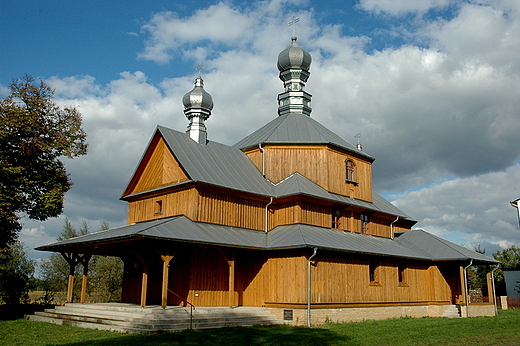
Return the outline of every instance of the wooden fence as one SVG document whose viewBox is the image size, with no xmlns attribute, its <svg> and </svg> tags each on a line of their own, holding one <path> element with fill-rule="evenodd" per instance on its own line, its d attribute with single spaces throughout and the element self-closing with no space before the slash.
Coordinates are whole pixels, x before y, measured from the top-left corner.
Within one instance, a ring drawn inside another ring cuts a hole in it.
<svg viewBox="0 0 520 346">
<path fill-rule="evenodd" d="M 503 309 L 516 308 L 520 308 L 520 297 L 519 297 L 498 296 L 496 299 L 497 307 Z"/>
</svg>

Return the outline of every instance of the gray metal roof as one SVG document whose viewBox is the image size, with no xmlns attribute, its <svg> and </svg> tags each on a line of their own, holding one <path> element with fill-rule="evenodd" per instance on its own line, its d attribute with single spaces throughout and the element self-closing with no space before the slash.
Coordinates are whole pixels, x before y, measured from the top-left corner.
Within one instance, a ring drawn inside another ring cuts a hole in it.
<svg viewBox="0 0 520 346">
<path fill-rule="evenodd" d="M 307 115 L 290 113 L 292 114 L 281 115 L 246 137 L 235 144 L 233 147 L 243 150 L 256 147 L 260 144 L 321 144 L 332 145 L 346 150 L 361 156 L 371 161 L 375 160 L 365 153 L 359 150 L 353 145 L 328 129 Z"/>
<path fill-rule="evenodd" d="M 276 185 L 267 180 L 249 158 L 238 148 L 210 141 L 205 145 L 197 143 L 184 133 L 164 127 L 158 125 L 157 130 L 162 136 L 168 146 L 187 174 L 190 180 L 177 183 L 125 196 L 123 198 L 135 196 L 193 182 L 200 182 L 230 189 L 252 193 L 263 196 L 279 197 L 302 194 L 344 204 L 353 205 L 368 209 L 402 217 L 410 220 L 414 220 L 380 196 L 373 192 L 373 203 L 331 193 L 298 173 L 293 174 Z"/>
<path fill-rule="evenodd" d="M 236 190 L 243 191 L 266 196 L 272 196 L 273 187 L 271 183 L 265 179 L 259 170 L 247 156 L 241 151 L 226 145 L 210 141 L 205 145 L 197 143 L 184 133 L 160 126 L 156 129 L 159 131 L 175 157 L 186 172 L 191 181 L 206 183 Z"/>
<path fill-rule="evenodd" d="M 415 247 L 421 251 L 426 253 L 433 258 L 441 260 L 470 260 L 472 259 L 477 262 L 489 262 L 498 263 L 500 262 L 489 257 L 456 244 L 436 236 L 423 230 L 418 229 L 416 230 L 396 233 L 395 238 L 396 240 L 406 246 L 411 248 Z"/>
<path fill-rule="evenodd" d="M 373 201 L 372 203 L 349 197 L 331 193 L 324 189 L 320 186 L 298 173 L 295 173 L 275 185 L 275 197 L 282 197 L 301 194 L 328 200 L 338 203 L 352 205 L 370 210 L 398 216 L 402 218 L 414 221 L 412 218 L 393 205 L 381 196 L 376 193 L 373 193 Z"/>
<path fill-rule="evenodd" d="M 442 239 L 421 230 L 415 230 L 398 233 L 394 240 L 385 238 L 335 230 L 321 227 L 299 224 L 280 226 L 267 233 L 260 231 L 191 221 L 185 215 L 138 223 L 69 239 L 38 247 L 37 250 L 52 251 L 58 251 L 75 247 L 98 244 L 120 240 L 145 238 L 213 245 L 268 250 L 316 247 L 323 249 L 347 252 L 436 261 L 462 260 L 473 259 L 480 262 L 497 263 L 495 260 Z"/>
</svg>

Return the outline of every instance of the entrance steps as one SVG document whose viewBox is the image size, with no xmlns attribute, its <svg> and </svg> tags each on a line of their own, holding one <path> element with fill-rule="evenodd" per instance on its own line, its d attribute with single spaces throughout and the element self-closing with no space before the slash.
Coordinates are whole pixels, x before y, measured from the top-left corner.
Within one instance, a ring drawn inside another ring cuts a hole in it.
<svg viewBox="0 0 520 346">
<path fill-rule="evenodd" d="M 455 305 L 450 305 L 448 306 L 447 306 L 445 311 L 444 312 L 441 317 L 454 318 L 461 318 L 459 308 Z"/>
<path fill-rule="evenodd" d="M 53 309 L 47 309 L 43 312 L 37 312 L 33 315 L 27 315 L 26 319 L 33 321 L 40 321 L 63 325 L 70 325 L 85 328 L 105 330 L 127 333 L 134 333 L 153 334 L 190 329 L 190 307 L 169 306 L 164 309 L 159 306 L 151 306 L 141 307 L 135 304 L 123 303 L 99 303 L 91 304 L 69 303 L 64 306 L 57 306 Z M 224 327 L 262 325 L 282 324 L 283 322 L 270 313 L 267 309 L 259 307 L 195 307 L 193 311 L 193 318 L 191 324 L 193 329 L 219 328 Z"/>
</svg>

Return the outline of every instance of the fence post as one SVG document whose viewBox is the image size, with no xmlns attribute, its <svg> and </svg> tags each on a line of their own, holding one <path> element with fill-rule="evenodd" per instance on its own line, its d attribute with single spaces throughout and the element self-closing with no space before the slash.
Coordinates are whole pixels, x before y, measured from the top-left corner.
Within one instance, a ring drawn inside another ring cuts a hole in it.
<svg viewBox="0 0 520 346">
<path fill-rule="evenodd" d="M 501 300 L 501 304 L 502 310 L 507 310 L 508 308 L 507 296 L 501 296 L 500 298 Z"/>
</svg>

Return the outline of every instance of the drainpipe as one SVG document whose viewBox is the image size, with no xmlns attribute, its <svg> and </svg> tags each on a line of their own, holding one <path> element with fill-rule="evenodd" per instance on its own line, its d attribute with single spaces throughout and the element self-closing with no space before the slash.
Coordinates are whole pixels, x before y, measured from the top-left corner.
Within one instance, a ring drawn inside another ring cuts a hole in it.
<svg viewBox="0 0 520 346">
<path fill-rule="evenodd" d="M 312 259 L 316 256 L 318 248 L 316 247 L 314 248 L 314 252 L 308 259 L 308 277 L 307 298 L 307 327 L 311 328 L 311 263 Z"/>
<path fill-rule="evenodd" d="M 469 297 L 469 290 L 468 283 L 467 270 L 471 265 L 472 267 L 473 259 L 471 259 L 469 265 L 464 268 L 463 273 L 464 271 L 465 290 L 466 309 L 466 314 L 469 319 L 470 316 Z"/>
<path fill-rule="evenodd" d="M 262 154 L 262 174 L 265 178 L 265 159 L 264 148 L 263 150 L 262 145 L 263 144 L 259 143 L 259 149 Z"/>
<path fill-rule="evenodd" d="M 394 237 L 393 224 L 399 220 L 399 216 L 397 216 L 397 218 L 393 221 L 391 222 L 390 227 L 391 235 L 391 239 L 394 239 Z"/>
<path fill-rule="evenodd" d="M 498 316 L 498 312 L 496 298 L 495 293 L 496 295 L 495 286 L 494 277 L 494 273 L 500 266 L 500 262 L 491 272 L 492 287 L 493 293 L 493 300 L 494 304 L 495 316 Z"/>
<path fill-rule="evenodd" d="M 274 197 L 270 197 L 270 202 L 266 205 L 265 210 L 265 233 L 269 232 L 268 231 L 268 208 L 273 202 Z"/>
</svg>

